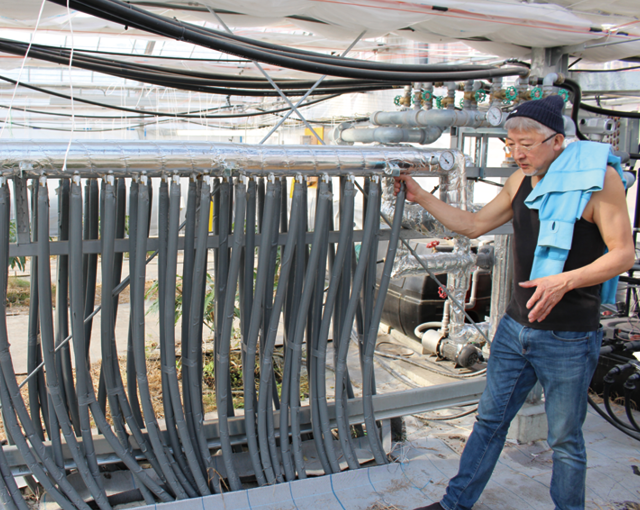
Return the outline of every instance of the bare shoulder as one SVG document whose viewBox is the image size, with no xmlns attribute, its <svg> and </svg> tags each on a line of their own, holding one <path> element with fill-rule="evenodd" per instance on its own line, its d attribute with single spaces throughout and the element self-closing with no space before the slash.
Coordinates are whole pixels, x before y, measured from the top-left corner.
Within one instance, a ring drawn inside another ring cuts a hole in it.
<svg viewBox="0 0 640 510">
<path fill-rule="evenodd" d="M 503 191 L 507 193 L 512 202 L 519 189 L 525 176 L 521 170 L 517 169 L 516 171 L 512 173 L 503 187 Z"/>
<path fill-rule="evenodd" d="M 589 202 L 583 213 L 582 217 L 588 221 L 592 222 L 597 221 L 598 213 L 604 207 L 608 212 L 618 209 L 626 211 L 626 200 L 624 186 L 621 177 L 613 167 L 607 166 L 602 190 L 593 193 Z"/>
<path fill-rule="evenodd" d="M 624 195 L 624 185 L 620 176 L 616 170 L 612 166 L 607 166 L 604 179 L 603 188 L 600 192 L 594 193 L 594 197 L 596 200 L 615 201 L 621 199 L 625 202 Z"/>
</svg>

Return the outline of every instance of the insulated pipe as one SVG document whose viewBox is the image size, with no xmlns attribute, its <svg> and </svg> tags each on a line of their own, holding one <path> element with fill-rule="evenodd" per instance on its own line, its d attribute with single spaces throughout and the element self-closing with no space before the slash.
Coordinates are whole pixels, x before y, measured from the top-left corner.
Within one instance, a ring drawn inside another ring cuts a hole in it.
<svg viewBox="0 0 640 510">
<path fill-rule="evenodd" d="M 175 328 L 174 324 L 177 257 L 177 239 L 179 230 L 180 188 L 176 183 L 177 178 L 173 178 L 169 210 L 169 230 L 168 235 L 169 247 L 166 274 L 166 286 L 172 290 L 164 301 L 165 310 L 164 319 L 166 346 L 166 366 L 162 368 L 167 372 L 169 387 L 177 430 L 189 468 L 196 484 L 196 488 L 201 496 L 211 495 L 208 484 L 201 471 L 198 455 L 191 440 L 180 399 L 180 391 L 177 377 L 175 351 Z M 194 264 L 194 284 L 192 292 L 189 337 L 184 339 L 189 345 L 188 357 L 182 360 L 184 370 L 194 369 L 198 362 L 192 351 L 197 345 L 197 333 L 193 327 L 194 317 L 198 319 L 197 323 L 201 328 L 202 320 L 197 311 L 202 309 L 202 304 L 193 300 L 202 296 L 201 289 L 195 284 L 202 280 L 201 273 L 206 266 L 206 240 L 208 229 L 209 207 L 209 186 L 204 182 L 202 186 L 196 253 Z M 200 398 L 199 394 L 194 395 L 193 388 L 199 389 L 198 380 L 189 376 L 192 409 L 197 409 L 198 403 L 193 401 Z M 212 466 L 208 449 L 201 454 L 205 455 L 204 461 L 208 469 Z M 200 422 L 196 418 L 195 422 L 197 435 Z M 208 479 L 213 480 L 214 476 L 211 471 Z"/>
<path fill-rule="evenodd" d="M 328 206 L 331 196 L 328 191 L 328 177 L 323 176 L 318 188 L 319 192 L 315 221 L 313 243 L 305 277 L 303 292 L 300 298 L 300 306 L 296 319 L 293 339 L 287 345 L 288 353 L 292 358 L 291 372 L 292 378 L 290 389 L 290 397 L 292 444 L 293 455 L 298 478 L 306 478 L 306 474 L 301 446 L 299 408 L 300 410 L 300 369 L 304 329 L 312 298 L 317 272 L 320 268 L 319 265 L 322 241 L 326 236 L 327 217 Z M 326 262 L 322 262 L 321 267 L 324 272 Z M 313 353 L 313 347 L 308 352 Z M 308 336 L 307 342 L 311 341 Z"/>
<path fill-rule="evenodd" d="M 353 448 L 346 411 L 346 401 L 343 389 L 347 381 L 346 372 L 346 361 L 353 322 L 360 295 L 360 290 L 363 282 L 368 259 L 374 239 L 373 234 L 375 223 L 379 221 L 374 210 L 379 189 L 379 183 L 372 183 L 368 199 L 368 208 L 366 216 L 362 243 L 358 263 L 356 269 L 350 296 L 345 313 L 345 319 L 340 334 L 340 340 L 336 359 L 335 380 L 335 403 L 336 419 L 343 453 L 350 469 L 357 469 L 359 464 Z"/>
<path fill-rule="evenodd" d="M 275 434 L 268 434 L 267 427 L 267 413 L 273 415 L 270 392 L 261 390 L 270 383 L 273 370 L 273 355 L 277 331 L 290 273 L 292 268 L 293 256 L 296 246 L 297 236 L 289 235 L 281 259 L 280 274 L 268 329 L 264 336 L 265 344 L 260 363 L 260 388 L 258 404 L 258 432 L 261 460 L 268 483 L 275 483 L 276 475 L 280 475 L 279 462 L 278 458 L 271 455 L 271 442 L 275 447 Z M 299 176 L 296 180 L 291 207 L 292 214 L 289 228 L 290 232 L 296 232 L 301 217 L 299 213 L 302 196 L 301 183 L 303 178 Z"/>
<path fill-rule="evenodd" d="M 149 214 L 149 202 L 148 179 L 143 176 L 138 184 L 138 203 L 136 237 L 136 257 L 131 272 L 131 288 L 130 292 L 132 307 L 131 314 L 133 325 L 133 345 L 136 376 L 140 394 L 146 428 L 153 449 L 168 485 L 176 496 L 180 499 L 187 499 L 188 495 L 177 479 L 172 467 L 162 439 L 152 403 L 148 384 L 145 351 L 144 286 L 146 271 L 145 259 L 147 238 L 146 233 L 146 226 Z"/>
<path fill-rule="evenodd" d="M 358 142 L 365 143 L 371 143 L 376 142 L 386 144 L 405 143 L 415 143 L 425 145 L 435 142 L 442 135 L 442 129 L 437 127 L 432 127 L 411 129 L 396 127 L 380 127 L 371 129 L 367 128 L 351 128 L 340 131 L 336 130 L 336 139 L 343 142 L 350 143 Z"/>
<path fill-rule="evenodd" d="M 169 495 L 148 477 L 130 453 L 120 443 L 113 433 L 97 403 L 87 366 L 84 362 L 86 358 L 83 318 L 83 283 L 78 273 L 73 270 L 70 274 L 70 296 L 71 326 L 74 339 L 73 344 L 77 370 L 76 370 L 78 399 L 80 405 L 81 419 L 87 406 L 91 408 L 96 424 L 109 444 L 132 472 L 135 478 L 146 485 L 137 484 L 147 504 L 152 504 L 156 501 L 145 486 L 149 487 L 162 501 L 170 501 Z M 81 220 L 82 204 L 79 177 L 74 177 L 74 181 L 71 187 L 70 204 L 70 213 L 69 258 L 71 267 L 79 267 L 82 257 L 82 231 Z M 88 442 L 83 445 L 87 452 Z"/>
<path fill-rule="evenodd" d="M 374 416 L 372 396 L 375 390 L 373 366 L 373 357 L 375 349 L 379 325 L 388 288 L 391 278 L 391 274 L 400 234 L 405 194 L 404 184 L 398 194 L 398 205 L 396 209 L 391 230 L 391 235 L 379 285 L 378 297 L 376 300 L 364 345 L 363 380 L 363 408 L 369 444 L 377 463 L 381 465 L 386 463 L 386 457 L 381 442 Z"/>
<path fill-rule="evenodd" d="M 379 126 L 427 127 L 434 128 L 444 128 L 452 126 L 461 127 L 486 127 L 490 125 L 486 122 L 486 113 L 475 110 L 443 110 L 433 109 L 431 110 L 410 110 L 390 112 L 376 112 L 370 117 L 369 121 L 373 124 Z"/>
<path fill-rule="evenodd" d="M 90 510 L 68 482 L 64 474 L 49 459 L 43 444 L 37 435 L 22 399 L 15 377 L 9 347 L 6 320 L 6 299 L 2 299 L 0 303 L 0 372 L 0 399 L 2 403 L 4 423 L 7 428 L 7 433 L 13 437 L 24 459 L 31 471 L 44 488 L 64 510 L 75 510 L 74 503 L 84 510 Z M 10 196 L 6 182 L 3 178 L 0 183 L 0 267 L 8 268 L 9 240 Z M 8 274 L 7 270 L 1 270 L 0 275 L 0 295 L 6 297 L 7 282 Z M 40 465 L 33 455 L 32 450 L 26 443 L 28 438 L 38 456 L 43 460 L 47 459 L 47 473 Z M 70 502 L 53 484 L 48 475 L 50 475 L 71 500 Z M 20 416 L 24 429 L 24 434 L 19 426 L 16 414 Z M 48 471 L 51 465 L 54 471 Z"/>
<path fill-rule="evenodd" d="M 111 508 L 103 489 L 98 486 L 90 471 L 70 423 L 68 412 L 62 398 L 61 388 L 56 367 L 52 313 L 51 308 L 51 290 L 49 240 L 49 205 L 48 188 L 46 184 L 46 178 L 43 178 L 38 189 L 38 211 L 39 221 L 37 226 L 39 238 L 43 241 L 38 244 L 39 294 L 39 300 L 41 331 L 41 336 L 43 344 L 43 355 L 45 363 L 47 387 L 53 409 L 78 470 L 84 482 L 101 510 L 110 510 Z"/>
<path fill-rule="evenodd" d="M 410 147 L 388 147 L 382 148 L 360 147 L 253 145 L 196 142 L 104 141 L 84 140 L 80 143 L 54 142 L 27 140 L 15 140 L 4 149 L 0 158 L 0 169 L 5 176 L 16 175 L 35 177 L 45 174 L 50 177 L 67 177 L 77 172 L 82 177 L 95 177 L 111 173 L 116 177 L 129 177 L 146 172 L 147 177 L 158 177 L 168 173 L 187 177 L 195 173 L 212 174 L 220 176 L 238 175 L 243 172 L 248 176 L 285 175 L 295 177 L 296 173 L 325 174 L 332 176 L 351 174 L 358 176 L 385 173 L 389 175 L 402 171 L 424 176 L 443 175 L 447 173 L 431 160 L 437 161 L 441 154 L 453 150 L 433 149 L 427 150 Z M 444 115 L 481 115 L 476 112 L 430 110 L 416 113 Z"/>
<path fill-rule="evenodd" d="M 189 314 L 182 317 L 185 322 L 188 318 L 189 330 L 188 336 L 182 338 L 182 343 L 188 345 L 187 356 L 182 356 L 182 386 L 188 385 L 188 395 L 184 398 L 192 403 L 190 407 L 193 431 L 189 432 L 194 436 L 199 448 L 198 454 L 200 462 L 206 470 L 209 485 L 215 491 L 219 481 L 217 472 L 215 470 L 203 428 L 204 414 L 202 407 L 202 391 L 200 385 L 202 370 L 199 366 L 198 356 L 202 351 L 202 340 L 201 336 L 204 311 L 205 282 L 207 269 L 207 260 L 209 251 L 207 247 L 207 239 L 209 232 L 209 212 L 211 208 L 211 197 L 208 183 L 202 182 L 200 192 L 200 209 L 198 220 L 195 257 L 193 261 L 193 286 L 191 292 L 191 304 Z M 185 373 L 189 375 L 186 381 L 184 377 Z M 178 195 L 175 200 L 181 200 Z"/>
</svg>

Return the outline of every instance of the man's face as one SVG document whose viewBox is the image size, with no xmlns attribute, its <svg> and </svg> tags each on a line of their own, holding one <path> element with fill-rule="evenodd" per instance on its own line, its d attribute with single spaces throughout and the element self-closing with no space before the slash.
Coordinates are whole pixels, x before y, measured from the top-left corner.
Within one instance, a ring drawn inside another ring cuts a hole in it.
<svg viewBox="0 0 640 510">
<path fill-rule="evenodd" d="M 553 161 L 555 160 L 562 150 L 562 145 L 564 138 L 562 134 L 557 134 L 547 137 L 536 131 L 509 130 L 505 145 L 511 148 L 511 154 L 514 159 L 525 175 L 529 176 L 538 175 L 544 175 Z"/>
</svg>

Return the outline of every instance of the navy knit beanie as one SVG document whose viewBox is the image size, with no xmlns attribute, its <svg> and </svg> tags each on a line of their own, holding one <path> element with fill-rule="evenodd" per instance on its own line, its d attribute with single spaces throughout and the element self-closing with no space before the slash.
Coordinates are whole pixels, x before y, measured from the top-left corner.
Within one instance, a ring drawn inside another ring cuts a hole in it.
<svg viewBox="0 0 640 510">
<path fill-rule="evenodd" d="M 558 95 L 552 95 L 540 100 L 533 100 L 525 102 L 519 105 L 508 115 L 507 120 L 516 117 L 528 117 L 548 127 L 554 131 L 563 135 L 565 134 L 563 117 L 564 101 L 562 97 Z"/>
</svg>

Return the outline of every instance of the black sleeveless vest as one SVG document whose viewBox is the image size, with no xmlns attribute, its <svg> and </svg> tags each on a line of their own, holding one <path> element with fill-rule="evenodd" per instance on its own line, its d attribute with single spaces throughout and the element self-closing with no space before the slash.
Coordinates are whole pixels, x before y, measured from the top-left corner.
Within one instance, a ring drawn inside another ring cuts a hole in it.
<svg viewBox="0 0 640 510">
<path fill-rule="evenodd" d="M 527 208 L 524 202 L 532 190 L 531 177 L 525 177 L 512 203 L 514 236 L 513 241 L 514 273 L 514 287 L 512 297 L 506 313 L 520 324 L 535 329 L 569 331 L 591 331 L 599 328 L 600 304 L 600 285 L 576 289 L 568 292 L 542 322 L 530 323 L 528 319 L 529 310 L 525 306 L 535 291 L 535 287 L 528 289 L 520 287 L 517 283 L 529 280 L 540 227 L 538 211 Z M 605 244 L 596 225 L 581 218 L 575 224 L 572 244 L 564 268 L 565 272 L 590 264 L 604 253 Z"/>
</svg>

